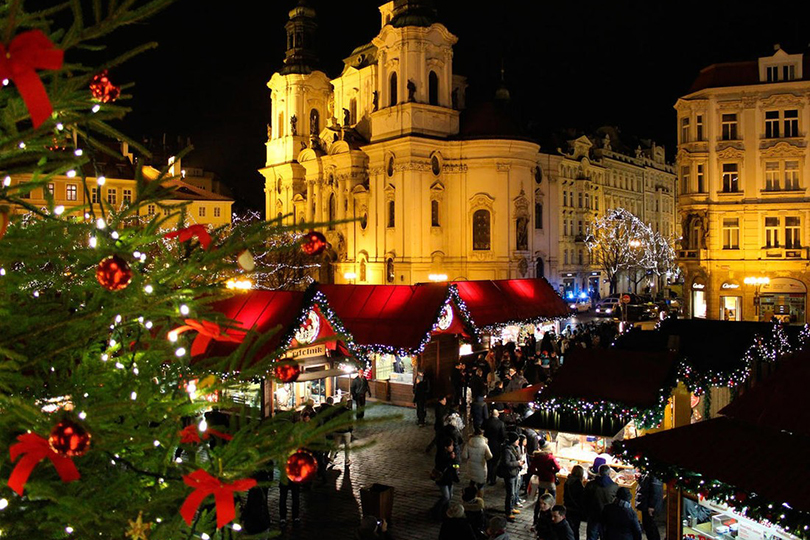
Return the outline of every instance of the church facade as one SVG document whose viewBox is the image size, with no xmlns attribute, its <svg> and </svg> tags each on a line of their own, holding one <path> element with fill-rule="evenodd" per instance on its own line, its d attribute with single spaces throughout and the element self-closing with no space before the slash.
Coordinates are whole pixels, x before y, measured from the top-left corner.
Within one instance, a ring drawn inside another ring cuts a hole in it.
<svg viewBox="0 0 810 540">
<path fill-rule="evenodd" d="M 283 68 L 269 80 L 273 112 L 266 145 L 266 166 L 259 171 L 265 177 L 266 219 L 282 219 L 284 223 L 317 222 L 329 243 L 319 280 L 323 282 L 370 284 L 410 284 L 432 280 L 465 280 L 543 277 L 549 248 L 556 250 L 557 237 L 550 237 L 547 184 L 543 178 L 538 144 L 493 126 L 499 121 L 497 103 L 489 110 L 465 115 L 465 78 L 453 74 L 453 46 L 458 40 L 438 19 L 430 1 L 396 0 L 380 6 L 381 29 L 371 42 L 358 47 L 345 59 L 343 72 L 334 80 L 318 69 L 311 47 L 317 24 L 314 11 L 303 0 L 292 10 L 286 27 L 288 47 Z"/>
</svg>

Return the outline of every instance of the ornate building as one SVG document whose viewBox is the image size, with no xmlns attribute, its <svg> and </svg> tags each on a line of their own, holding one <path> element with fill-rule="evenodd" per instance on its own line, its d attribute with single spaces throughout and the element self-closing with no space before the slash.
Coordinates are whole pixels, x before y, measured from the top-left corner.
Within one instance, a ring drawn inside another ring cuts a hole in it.
<svg viewBox="0 0 810 540">
<path fill-rule="evenodd" d="M 685 271 L 689 314 L 693 317 L 735 320 L 768 320 L 775 316 L 797 324 L 806 322 L 806 294 L 808 281 L 808 251 L 804 246 L 810 216 L 807 133 L 810 122 L 810 65 L 806 54 L 789 54 L 777 45 L 774 54 L 753 61 L 712 65 L 701 71 L 688 94 L 676 102 L 679 141 L 678 166 L 681 189 L 679 213 L 683 228 L 683 241 L 677 256 Z"/>
<path fill-rule="evenodd" d="M 676 215 L 677 192 L 675 168 L 665 160 L 664 148 L 651 143 L 648 148 L 637 147 L 634 152 L 622 146 L 613 128 L 602 128 L 598 134 L 591 137 L 583 136 L 569 142 L 569 148 L 552 153 L 541 153 L 540 162 L 549 181 L 550 207 L 560 209 L 552 218 L 550 238 L 556 239 L 548 244 L 549 259 L 548 278 L 564 295 L 597 292 L 601 295 L 608 295 L 609 285 L 604 278 L 601 268 L 592 264 L 585 241 L 592 221 L 617 208 L 625 209 L 666 237 L 677 238 Z M 631 290 L 627 277 L 621 276 L 618 291 Z"/>
<path fill-rule="evenodd" d="M 320 278 L 322 282 L 388 283 L 409 284 L 443 276 L 451 280 L 516 278 L 543 275 L 549 248 L 557 241 L 548 234 L 548 216 L 542 212 L 548 196 L 539 164 L 538 144 L 518 135 L 499 110 L 509 98 L 504 88 L 499 91 L 496 102 L 465 110 L 465 78 L 452 74 L 453 47 L 458 39 L 437 19 L 436 10 L 428 0 L 396 0 L 380 6 L 381 29 L 371 42 L 357 47 L 344 61 L 344 71 L 334 80 L 318 69 L 311 46 L 316 29 L 315 12 L 302 0 L 290 13 L 284 67 L 269 80 L 273 111 L 266 144 L 265 186 L 267 219 L 321 222 L 330 245 Z"/>
</svg>

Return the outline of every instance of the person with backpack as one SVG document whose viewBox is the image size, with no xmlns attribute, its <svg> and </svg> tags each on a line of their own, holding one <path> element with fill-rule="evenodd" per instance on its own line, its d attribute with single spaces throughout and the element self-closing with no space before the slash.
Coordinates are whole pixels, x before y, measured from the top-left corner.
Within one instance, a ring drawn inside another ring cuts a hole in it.
<svg viewBox="0 0 810 540">
<path fill-rule="evenodd" d="M 519 514 L 521 511 L 515 508 L 516 498 L 516 478 L 518 478 L 522 464 L 520 460 L 518 451 L 519 437 L 517 433 L 509 432 L 505 442 L 501 450 L 500 461 L 497 467 L 497 472 L 498 476 L 504 479 L 505 486 L 506 490 L 505 495 L 505 514 L 508 521 L 516 521 L 512 514 Z"/>
<path fill-rule="evenodd" d="M 435 516 L 442 516 L 452 500 L 454 484 L 460 481 L 458 473 L 459 465 L 459 457 L 455 450 L 452 438 L 444 438 L 440 444 L 434 463 L 436 472 L 435 481 L 440 490 L 440 497 L 432 509 Z"/>
</svg>

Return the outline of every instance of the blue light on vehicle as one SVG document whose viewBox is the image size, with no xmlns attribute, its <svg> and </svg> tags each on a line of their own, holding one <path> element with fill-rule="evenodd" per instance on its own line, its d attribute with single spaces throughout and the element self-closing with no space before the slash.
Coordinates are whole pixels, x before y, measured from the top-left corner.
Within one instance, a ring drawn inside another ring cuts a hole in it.
<svg viewBox="0 0 810 540">
<path fill-rule="evenodd" d="M 588 297 L 587 293 L 583 292 L 581 292 L 579 296 L 582 299 L 587 299 Z"/>
<path fill-rule="evenodd" d="M 574 296 L 573 292 L 569 291 L 567 294 L 567 298 L 572 299 L 574 298 Z"/>
</svg>

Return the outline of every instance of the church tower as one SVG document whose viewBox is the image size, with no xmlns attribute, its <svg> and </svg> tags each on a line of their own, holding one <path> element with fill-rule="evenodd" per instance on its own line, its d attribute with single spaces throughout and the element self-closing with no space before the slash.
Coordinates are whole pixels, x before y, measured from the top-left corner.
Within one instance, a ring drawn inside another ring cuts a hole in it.
<svg viewBox="0 0 810 540">
<path fill-rule="evenodd" d="M 293 201 L 296 192 L 306 191 L 304 169 L 298 162 L 299 153 L 306 149 L 320 150 L 320 134 L 331 114 L 331 98 L 332 86 L 327 76 L 317 68 L 318 59 L 314 49 L 314 38 L 317 27 L 315 10 L 304 0 L 299 0 L 297 5 L 289 13 L 289 20 L 285 26 L 287 37 L 287 48 L 282 69 L 273 75 L 268 84 L 271 91 L 272 110 L 266 145 L 266 166 L 260 171 L 265 178 L 267 218 L 272 219 L 280 215 L 295 214 L 295 221 L 312 218 L 310 208 L 302 217 L 296 214 Z"/>
</svg>

